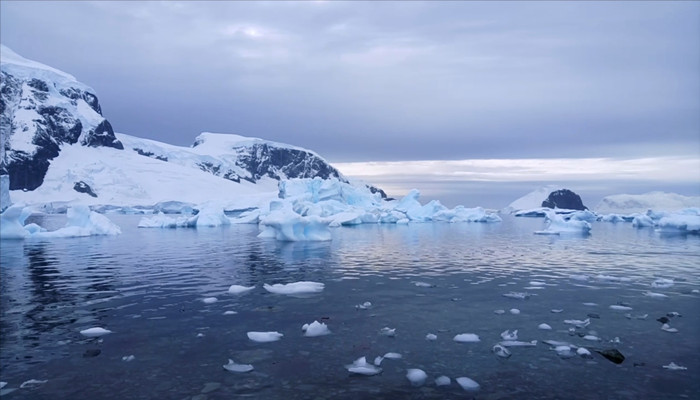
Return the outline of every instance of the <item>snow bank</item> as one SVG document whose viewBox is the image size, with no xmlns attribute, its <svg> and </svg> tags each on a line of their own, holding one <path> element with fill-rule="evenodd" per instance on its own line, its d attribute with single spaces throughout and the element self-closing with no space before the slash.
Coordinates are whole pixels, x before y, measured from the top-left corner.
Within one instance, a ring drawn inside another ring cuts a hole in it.
<svg viewBox="0 0 700 400">
<path fill-rule="evenodd" d="M 99 235 L 117 235 L 121 233 L 120 228 L 103 215 L 92 211 L 85 205 L 75 205 L 67 209 L 67 221 L 65 227 L 59 229 L 54 231 L 47 231 L 43 228 L 35 224 L 23 225 L 25 220 L 31 213 L 31 209 L 20 204 L 9 207 L 0 217 L 1 224 L 0 231 L 0 238 L 7 239 L 44 238 L 73 237 L 81 237 Z"/>
<path fill-rule="evenodd" d="M 588 234 L 591 229 L 590 223 L 586 221 L 573 218 L 568 219 L 568 220 L 561 216 L 550 210 L 546 214 L 545 224 L 546 226 L 544 230 L 535 232 L 535 234 L 539 234 L 546 235 L 550 234 L 554 235 L 565 234 Z"/>
<path fill-rule="evenodd" d="M 687 208 L 696 207 L 700 207 L 700 197 L 694 197 L 684 196 L 679 194 L 656 191 L 637 195 L 623 194 L 608 196 L 602 199 L 595 207 L 595 211 L 599 213 L 616 213 L 625 214 L 644 213 L 651 209 L 655 210 L 672 211 L 678 211 Z"/>
</svg>

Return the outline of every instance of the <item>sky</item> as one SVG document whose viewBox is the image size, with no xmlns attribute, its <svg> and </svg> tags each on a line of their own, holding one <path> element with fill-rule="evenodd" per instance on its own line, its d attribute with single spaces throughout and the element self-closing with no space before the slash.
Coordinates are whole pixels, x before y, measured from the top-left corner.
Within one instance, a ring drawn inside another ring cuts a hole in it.
<svg viewBox="0 0 700 400">
<path fill-rule="evenodd" d="M 21 55 L 68 72 L 96 90 L 104 113 L 118 132 L 188 146 L 201 131 L 234 133 L 288 143 L 316 151 L 347 175 L 369 181 L 398 196 L 417 186 L 425 199 L 439 198 L 446 204 L 478 205 L 483 201 L 498 207 L 544 184 L 560 184 L 579 192 L 588 204 L 605 195 L 662 190 L 700 196 L 700 2 L 478 2 L 474 1 L 346 2 L 322 1 L 286 2 L 212 2 L 4 1 L 0 2 L 0 40 Z"/>
</svg>

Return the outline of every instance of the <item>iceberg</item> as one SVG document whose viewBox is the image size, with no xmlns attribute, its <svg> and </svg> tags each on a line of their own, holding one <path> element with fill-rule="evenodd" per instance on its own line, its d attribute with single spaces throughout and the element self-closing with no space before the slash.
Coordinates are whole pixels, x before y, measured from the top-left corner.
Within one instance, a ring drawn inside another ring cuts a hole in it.
<svg viewBox="0 0 700 400">
<path fill-rule="evenodd" d="M 638 228 L 652 227 L 654 226 L 654 222 L 650 216 L 646 215 L 639 215 L 635 216 L 632 222 L 632 226 Z"/>
<path fill-rule="evenodd" d="M 80 334 L 87 337 L 98 337 L 113 333 L 112 331 L 99 327 L 92 327 L 94 328 L 90 328 L 83 330 L 80 331 Z"/>
<path fill-rule="evenodd" d="M 643 194 L 634 195 L 626 194 L 612 195 L 604 198 L 595 206 L 595 211 L 599 213 L 617 213 L 624 214 L 643 213 L 651 209 L 655 210 L 676 211 L 690 207 L 700 207 L 700 197 L 691 197 L 673 193 L 669 193 L 656 191 Z"/>
<path fill-rule="evenodd" d="M 326 241 L 331 240 L 331 234 L 328 226 L 330 221 L 314 215 L 304 216 L 297 214 L 293 209 L 291 204 L 280 200 L 270 201 L 270 214 L 260 218 L 261 233 L 257 237 L 266 238 L 274 238 L 281 241 Z"/>
<path fill-rule="evenodd" d="M 330 334 L 331 332 L 325 323 L 320 323 L 316 320 L 310 324 L 305 324 L 301 327 L 304 332 L 304 336 L 309 337 L 314 337 L 326 335 Z"/>
<path fill-rule="evenodd" d="M 23 226 L 24 221 L 32 213 L 32 209 L 19 204 L 10 207 L 0 215 L 0 237 L 3 239 L 52 238 L 83 237 L 97 235 L 117 235 L 121 233 L 120 228 L 103 215 L 90 210 L 88 206 L 84 205 L 73 205 L 67 209 L 67 221 L 65 227 L 53 231 L 49 231 L 35 224 L 31 224 Z"/>
<path fill-rule="evenodd" d="M 457 342 L 465 343 L 468 342 L 479 342 L 480 340 L 479 336 L 475 334 L 471 333 L 462 333 L 464 334 L 459 334 L 455 336 L 454 336 L 453 340 Z"/>
<path fill-rule="evenodd" d="M 545 221 L 546 227 L 543 231 L 535 231 L 535 234 L 545 235 L 550 234 L 558 235 L 563 234 L 575 234 L 586 235 L 590 233 L 591 227 L 590 223 L 584 220 L 572 219 L 567 220 L 550 209 L 549 211 L 546 211 L 546 217 Z"/>
<path fill-rule="evenodd" d="M 427 374 L 423 370 L 415 368 L 407 370 L 406 376 L 413 386 L 420 386 L 424 384 L 427 378 Z"/>
<path fill-rule="evenodd" d="M 252 331 L 247 333 L 247 335 L 250 340 L 261 343 L 272 342 L 280 340 L 284 335 L 278 332 L 258 332 Z"/>
<path fill-rule="evenodd" d="M 170 216 L 171 213 L 165 212 L 161 209 L 154 216 L 142 218 L 138 225 L 139 228 L 191 228 L 214 227 L 230 225 L 232 221 L 225 215 L 223 207 L 219 206 L 204 205 L 199 207 L 196 215 L 192 215 L 193 209 L 188 208 L 178 215 Z"/>
<path fill-rule="evenodd" d="M 455 379 L 457 382 L 464 390 L 469 391 L 476 391 L 480 389 L 480 385 L 475 381 L 470 378 L 466 377 L 460 377 Z"/>
<path fill-rule="evenodd" d="M 363 356 L 354 361 L 353 363 L 345 366 L 350 373 L 369 376 L 376 375 L 382 372 L 382 369 L 366 362 L 366 357 Z"/>
<path fill-rule="evenodd" d="M 238 364 L 233 361 L 234 360 L 229 359 L 227 364 L 223 365 L 223 368 L 229 371 L 234 372 L 242 372 L 240 373 L 248 372 L 252 371 L 254 369 L 252 365 L 248 364 Z"/>
<path fill-rule="evenodd" d="M 657 232 L 662 233 L 696 234 L 700 234 L 700 215 L 679 214 L 679 213 L 663 217 L 657 222 Z M 696 208 L 691 210 L 697 210 Z"/>
<path fill-rule="evenodd" d="M 320 292 L 325 288 L 325 284 L 317 282 L 302 281 L 286 284 L 276 284 L 272 285 L 266 284 L 263 285 L 264 289 L 271 293 L 287 295 L 303 294 L 310 293 L 316 293 Z"/>
<path fill-rule="evenodd" d="M 448 377 L 444 375 L 442 375 L 435 379 L 435 385 L 439 387 L 440 386 L 449 386 L 451 383 L 451 379 Z"/>
</svg>

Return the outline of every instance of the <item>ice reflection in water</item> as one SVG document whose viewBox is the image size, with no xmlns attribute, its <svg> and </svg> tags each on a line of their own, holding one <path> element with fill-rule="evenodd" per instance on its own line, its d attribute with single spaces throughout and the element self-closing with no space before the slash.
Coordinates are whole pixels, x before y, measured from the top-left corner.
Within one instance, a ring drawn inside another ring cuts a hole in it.
<svg viewBox="0 0 700 400">
<path fill-rule="evenodd" d="M 700 394 L 698 350 L 700 293 L 700 240 L 696 237 L 666 237 L 625 224 L 594 223 L 590 237 L 544 237 L 531 234 L 542 227 L 542 219 L 506 219 L 500 224 L 433 224 L 365 226 L 334 229 L 331 243 L 284 243 L 258 239 L 256 226 L 237 226 L 196 230 L 137 230 L 138 217 L 113 216 L 124 232 L 118 237 L 64 239 L 1 243 L 0 307 L 0 374 L 11 389 L 30 379 L 49 380 L 35 389 L 17 389 L 8 398 L 189 398 L 203 393 L 213 399 L 245 395 L 261 398 L 442 398 L 466 395 L 453 379 L 466 375 L 482 385 L 476 397 L 507 398 L 598 398 L 661 398 Z M 563 358 L 540 341 L 533 347 L 510 347 L 511 357 L 497 357 L 492 351 L 502 331 L 518 329 L 518 341 L 556 340 L 591 349 L 617 348 L 626 358 L 619 366 L 600 356 Z M 322 293 L 296 297 L 267 293 L 261 285 L 300 281 L 324 282 Z M 369 361 L 392 351 L 404 357 L 382 363 L 383 373 L 372 377 L 350 375 L 344 365 L 365 355 Z M 275 343 L 254 343 L 245 336 L 248 331 L 277 331 L 285 335 Z M 311 321 L 327 324 L 332 334 L 313 338 L 304 337 L 300 326 Z M 422 388 L 413 387 L 405 377 L 408 368 L 421 368 L 430 376 Z M 97 326 L 114 331 L 101 341 L 82 337 L 78 331 Z M 255 366 L 253 371 L 235 375 L 221 367 L 230 359 Z M 667 318 L 678 333 L 664 332 L 656 319 L 674 310 L 683 316 Z M 479 335 L 481 342 L 458 344 L 451 339 L 463 331 Z M 227 293 L 231 284 L 257 287 L 244 296 Z M 436 387 L 432 382 L 442 374 L 453 378 L 449 387 Z M 660 278 L 674 279 L 671 288 L 655 288 L 650 284 Z M 61 217 L 51 216 L 40 224 L 62 226 Z M 589 326 L 576 328 L 563 320 L 588 320 Z M 510 292 L 530 294 L 527 300 L 503 297 Z M 521 309 L 521 314 L 494 314 L 494 310 Z M 382 327 L 396 329 L 394 337 L 379 334 Z M 632 312 L 610 309 L 611 304 L 632 307 Z M 663 369 L 672 362 L 688 368 L 684 370 Z M 644 295 L 649 291 L 666 294 L 668 299 Z M 204 304 L 206 297 L 217 297 L 217 303 Z M 425 340 L 428 333 L 437 334 L 437 341 Z M 372 308 L 356 308 L 369 300 Z M 537 329 L 546 322 L 553 330 Z M 584 340 L 585 334 L 601 341 Z M 134 354 L 131 363 L 121 359 Z"/>
</svg>

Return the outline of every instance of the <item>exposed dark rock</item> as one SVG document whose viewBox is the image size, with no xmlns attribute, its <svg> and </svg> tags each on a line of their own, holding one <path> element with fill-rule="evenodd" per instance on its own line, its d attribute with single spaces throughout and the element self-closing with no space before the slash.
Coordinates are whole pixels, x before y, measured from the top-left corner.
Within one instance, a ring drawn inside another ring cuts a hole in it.
<svg viewBox="0 0 700 400">
<path fill-rule="evenodd" d="M 82 181 L 77 181 L 79 182 L 75 182 L 73 189 L 80 193 L 85 193 L 93 197 L 99 197 L 93 191 L 91 187 L 86 183 Z"/>
<path fill-rule="evenodd" d="M 542 202 L 542 207 L 566 209 L 581 210 L 587 210 L 587 207 L 584 206 L 579 195 L 568 189 L 562 189 L 550 193 L 547 199 Z"/>
<path fill-rule="evenodd" d="M 110 147 L 121 150 L 124 149 L 123 145 L 115 136 L 111 124 L 105 119 L 92 131 L 87 134 L 81 143 L 83 145 L 91 147 Z"/>
<path fill-rule="evenodd" d="M 297 149 L 283 148 L 272 146 L 266 143 L 258 143 L 248 147 L 239 157 L 239 163 L 251 173 L 254 182 L 265 176 L 280 180 L 285 176 L 289 178 L 310 178 L 319 177 L 323 179 L 336 178 L 340 178 L 339 172 L 319 157 L 309 152 Z"/>
<path fill-rule="evenodd" d="M 168 157 L 160 155 L 156 155 L 155 153 L 147 151 L 145 151 L 139 148 L 134 148 L 132 149 L 140 155 L 148 157 L 157 159 L 163 161 L 168 161 Z"/>
</svg>

